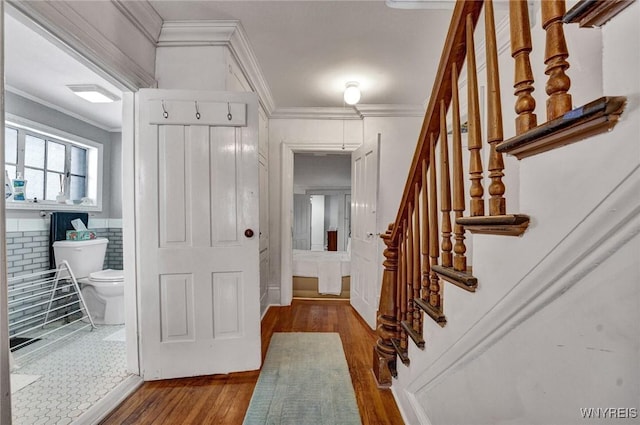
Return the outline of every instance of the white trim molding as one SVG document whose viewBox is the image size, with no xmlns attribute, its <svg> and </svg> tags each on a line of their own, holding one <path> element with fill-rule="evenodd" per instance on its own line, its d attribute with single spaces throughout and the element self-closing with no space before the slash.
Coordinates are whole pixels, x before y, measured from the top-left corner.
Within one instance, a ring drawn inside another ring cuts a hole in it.
<svg viewBox="0 0 640 425">
<path fill-rule="evenodd" d="M 415 394 L 429 391 L 490 348 L 526 321 L 559 298 L 591 272 L 640 233 L 640 166 L 637 166 L 592 210 L 555 246 L 516 283 L 510 292 L 501 299 L 466 332 L 408 385 L 407 390 Z"/>
<path fill-rule="evenodd" d="M 233 55 L 252 88 L 258 95 L 260 102 L 269 118 L 276 107 L 270 90 L 246 34 L 239 21 L 235 20 L 206 20 L 194 21 L 176 20 L 176 21 L 164 21 L 157 45 L 158 47 L 183 46 L 226 46 Z"/>
<path fill-rule="evenodd" d="M 424 117 L 426 110 L 426 105 L 414 105 L 392 104 L 358 104 L 356 107 L 360 114 L 364 117 Z"/>
<path fill-rule="evenodd" d="M 343 108 L 339 107 L 293 107 L 289 108 L 278 108 L 271 114 L 270 119 L 325 119 L 348 120 L 361 120 L 362 116 L 357 109 L 350 107 Z"/>
<path fill-rule="evenodd" d="M 271 119 L 327 119 L 356 120 L 368 117 L 423 117 L 425 113 L 426 107 L 422 105 L 382 104 L 359 104 L 352 107 L 304 107 L 276 108 L 270 116 Z"/>
<path fill-rule="evenodd" d="M 55 43 L 65 51 L 100 75 L 122 88 L 134 91 L 147 87 L 155 87 L 157 83 L 154 76 L 122 51 L 93 25 L 82 17 L 72 6 L 69 2 L 59 1 L 41 1 L 29 2 L 9 0 L 7 11 L 17 18 L 31 25 L 35 24 L 37 29 L 51 41 Z"/>
<path fill-rule="evenodd" d="M 162 28 L 163 19 L 147 0 L 130 1 L 112 0 L 112 2 L 120 11 L 151 43 L 156 44 Z"/>
</svg>

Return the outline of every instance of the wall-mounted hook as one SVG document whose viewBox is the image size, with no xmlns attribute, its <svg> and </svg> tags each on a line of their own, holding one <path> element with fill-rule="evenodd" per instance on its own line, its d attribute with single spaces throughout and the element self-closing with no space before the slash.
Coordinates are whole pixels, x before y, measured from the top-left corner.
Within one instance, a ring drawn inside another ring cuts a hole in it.
<svg viewBox="0 0 640 425">
<path fill-rule="evenodd" d="M 196 100 L 195 103 L 196 117 L 199 121 L 201 117 L 201 115 L 199 112 L 198 103 Z"/>
<path fill-rule="evenodd" d="M 161 105 L 162 105 L 163 113 L 163 117 L 166 119 L 168 119 L 169 115 L 166 109 L 164 100 L 162 100 Z"/>
<path fill-rule="evenodd" d="M 231 109 L 229 101 L 228 104 L 228 112 L 227 117 L 229 121 L 231 121 L 233 117 L 231 113 Z"/>
</svg>

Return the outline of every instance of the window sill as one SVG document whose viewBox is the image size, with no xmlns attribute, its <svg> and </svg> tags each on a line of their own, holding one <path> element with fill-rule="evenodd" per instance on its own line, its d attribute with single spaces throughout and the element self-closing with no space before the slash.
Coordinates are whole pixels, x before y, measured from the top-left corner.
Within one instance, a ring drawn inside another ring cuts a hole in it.
<svg viewBox="0 0 640 425">
<path fill-rule="evenodd" d="M 41 201 L 37 202 L 27 201 L 14 201 L 6 200 L 6 209 L 13 210 L 32 210 L 55 211 L 71 211 L 94 212 L 101 212 L 102 210 L 101 205 L 64 204 L 48 201 Z"/>
</svg>

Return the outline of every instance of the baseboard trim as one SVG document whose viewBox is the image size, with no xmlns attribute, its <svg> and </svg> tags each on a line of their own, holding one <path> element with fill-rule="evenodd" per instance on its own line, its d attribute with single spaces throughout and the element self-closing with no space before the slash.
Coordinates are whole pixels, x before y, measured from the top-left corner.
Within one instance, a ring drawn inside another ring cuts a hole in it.
<svg viewBox="0 0 640 425">
<path fill-rule="evenodd" d="M 267 298 L 267 302 L 271 305 L 281 305 L 280 301 L 281 299 L 281 288 L 277 287 L 268 287 L 267 292 L 268 296 Z"/>
<path fill-rule="evenodd" d="M 261 321 L 262 321 L 271 307 L 278 306 L 277 304 L 268 304 L 265 309 L 263 313 L 261 315 Z"/>
<path fill-rule="evenodd" d="M 432 423 L 424 410 L 420 405 L 414 395 L 405 389 L 394 386 L 391 386 L 391 390 L 403 420 L 404 424 L 409 424 L 432 425 Z M 412 412 L 407 412 L 404 408 L 409 407 Z"/>
</svg>

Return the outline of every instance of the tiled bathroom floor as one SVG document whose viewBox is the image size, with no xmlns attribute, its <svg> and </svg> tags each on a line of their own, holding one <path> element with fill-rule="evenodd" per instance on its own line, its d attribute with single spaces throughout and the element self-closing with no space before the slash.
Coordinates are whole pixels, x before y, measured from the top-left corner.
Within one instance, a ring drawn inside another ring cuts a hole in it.
<svg viewBox="0 0 640 425">
<path fill-rule="evenodd" d="M 102 325 L 93 330 L 83 329 L 64 339 L 31 355 L 21 356 L 21 351 L 33 350 L 44 343 L 44 339 L 12 353 L 16 358 L 17 369 L 12 372 L 12 399 L 13 425 L 34 424 L 70 424 L 83 413 L 125 379 L 128 375 L 126 371 L 126 351 L 124 337 L 124 325 L 112 326 Z M 15 391 L 15 389 L 34 379 L 34 381 Z M 78 328 L 85 323 L 77 323 Z"/>
</svg>

